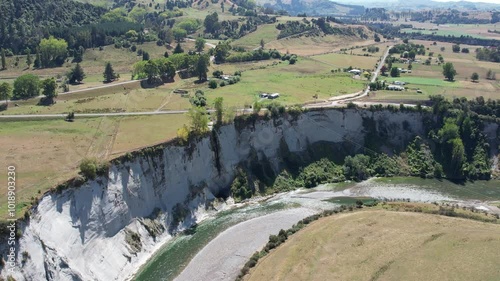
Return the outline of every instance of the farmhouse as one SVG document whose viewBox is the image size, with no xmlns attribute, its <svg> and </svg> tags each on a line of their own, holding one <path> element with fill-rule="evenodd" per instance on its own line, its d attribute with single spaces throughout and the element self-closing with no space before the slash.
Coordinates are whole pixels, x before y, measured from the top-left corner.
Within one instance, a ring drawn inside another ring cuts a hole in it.
<svg viewBox="0 0 500 281">
<path fill-rule="evenodd" d="M 268 99 L 275 99 L 279 97 L 281 95 L 278 93 L 272 93 L 274 94 L 270 94 L 268 97 Z"/>
<path fill-rule="evenodd" d="M 405 85 L 406 83 L 407 82 L 399 81 L 394 81 L 393 84 L 396 85 Z"/>
</svg>

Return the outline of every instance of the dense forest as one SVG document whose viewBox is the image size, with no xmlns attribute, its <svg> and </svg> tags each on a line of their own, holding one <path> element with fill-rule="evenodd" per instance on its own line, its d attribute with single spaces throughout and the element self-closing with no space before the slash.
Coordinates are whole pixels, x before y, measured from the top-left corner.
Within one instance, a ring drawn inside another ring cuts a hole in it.
<svg viewBox="0 0 500 281">
<path fill-rule="evenodd" d="M 2 0 L 0 3 L 0 47 L 12 50 L 12 52 L 17 53 L 24 50 L 28 47 L 34 50 L 38 44 L 41 38 L 46 37 L 51 29 L 70 27 L 80 27 L 86 25 L 97 23 L 102 15 L 107 11 L 104 8 L 69 0 Z"/>
</svg>

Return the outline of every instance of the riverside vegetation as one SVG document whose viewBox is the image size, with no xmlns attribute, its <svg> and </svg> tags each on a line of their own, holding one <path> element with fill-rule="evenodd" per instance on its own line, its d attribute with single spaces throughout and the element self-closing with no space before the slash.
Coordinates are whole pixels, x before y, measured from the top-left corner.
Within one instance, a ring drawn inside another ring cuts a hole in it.
<svg viewBox="0 0 500 281">
<path fill-rule="evenodd" d="M 292 158 L 284 160 L 288 164 L 287 168 L 277 175 L 271 175 L 264 161 L 262 169 L 239 167 L 236 177 L 231 186 L 231 191 L 234 198 L 238 202 L 250 197 L 255 193 L 266 194 L 289 191 L 299 187 L 311 188 L 320 184 L 340 182 L 348 180 L 361 181 L 372 177 L 415 176 L 425 178 L 444 178 L 461 181 L 466 180 L 488 180 L 499 175 L 491 169 L 492 163 L 489 158 L 490 146 L 485 136 L 482 132 L 486 122 L 498 122 L 500 111 L 500 104 L 493 100 L 485 101 L 479 98 L 475 100 L 457 99 L 452 102 L 446 100 L 441 96 L 430 97 L 434 105 L 428 109 L 387 106 L 391 111 L 408 110 L 432 111 L 435 118 L 430 115 L 425 119 L 426 135 L 418 136 L 401 151 L 394 151 L 391 156 L 380 151 L 385 137 L 370 133 L 365 136 L 363 154 L 346 155 L 345 158 L 332 156 L 320 159 L 309 164 L 295 162 Z M 371 120 L 365 119 L 365 127 L 371 128 L 370 132 L 374 132 L 375 125 Z M 371 110 L 381 109 L 383 107 L 372 106 Z"/>
</svg>

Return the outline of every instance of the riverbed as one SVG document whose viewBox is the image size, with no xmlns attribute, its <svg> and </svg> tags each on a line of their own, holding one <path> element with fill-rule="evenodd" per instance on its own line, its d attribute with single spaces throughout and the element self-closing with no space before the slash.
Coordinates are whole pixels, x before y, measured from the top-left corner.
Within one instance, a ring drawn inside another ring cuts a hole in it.
<svg viewBox="0 0 500 281">
<path fill-rule="evenodd" d="M 278 233 L 280 229 L 287 229 L 301 219 L 318 212 L 340 206 L 330 198 L 367 197 L 383 200 L 409 200 L 413 202 L 447 202 L 467 206 L 474 206 L 479 210 L 500 214 L 500 181 L 481 181 L 466 184 L 435 180 L 426 180 L 418 178 L 374 178 L 360 183 L 325 184 L 311 189 L 300 189 L 263 198 L 254 198 L 245 204 L 234 205 L 232 209 L 226 210 L 206 219 L 189 232 L 173 238 L 154 254 L 147 264 L 143 266 L 137 275 L 135 280 L 176 280 L 180 281 L 213 280 L 234 280 L 244 264 L 254 252 L 259 250 L 267 243 L 269 235 Z"/>
</svg>

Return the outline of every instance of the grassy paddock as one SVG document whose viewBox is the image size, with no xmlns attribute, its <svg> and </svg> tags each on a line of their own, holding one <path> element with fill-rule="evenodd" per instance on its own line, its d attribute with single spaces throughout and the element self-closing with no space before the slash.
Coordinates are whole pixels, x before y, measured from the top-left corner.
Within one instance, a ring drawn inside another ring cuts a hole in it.
<svg viewBox="0 0 500 281">
<path fill-rule="evenodd" d="M 76 175 L 79 162 L 86 157 L 97 157 L 104 160 L 117 156 L 131 150 L 168 140 L 175 136 L 178 128 L 188 122 L 186 115 L 158 115 L 154 116 L 110 117 L 77 119 L 70 123 L 62 120 L 22 121 L 5 121 L 0 129 L 0 145 L 8 148 L 1 159 L 1 166 L 15 165 L 17 173 L 17 196 L 18 204 L 25 206 L 29 203 L 32 197 L 38 197 L 48 189 L 69 178 Z M 6 217 L 6 202 L 0 202 L 1 219 Z M 5 186 L 0 189 L 0 195 L 5 196 L 7 190 Z M 0 180 L 5 181 L 6 174 L 1 174 Z M 17 215 L 22 216 L 23 212 L 19 211 Z"/>
<path fill-rule="evenodd" d="M 500 248 L 500 225 L 447 217 L 415 213 L 390 212 L 378 210 L 368 210 L 359 212 L 336 215 L 319 219 L 294 235 L 281 246 L 259 261 L 255 269 L 251 270 L 245 280 L 400 280 L 441 280 L 446 277 L 452 280 L 494 280 L 498 273 L 496 262 L 500 256 L 500 252 L 490 250 Z M 415 225 L 420 226 L 416 232 Z"/>
</svg>

